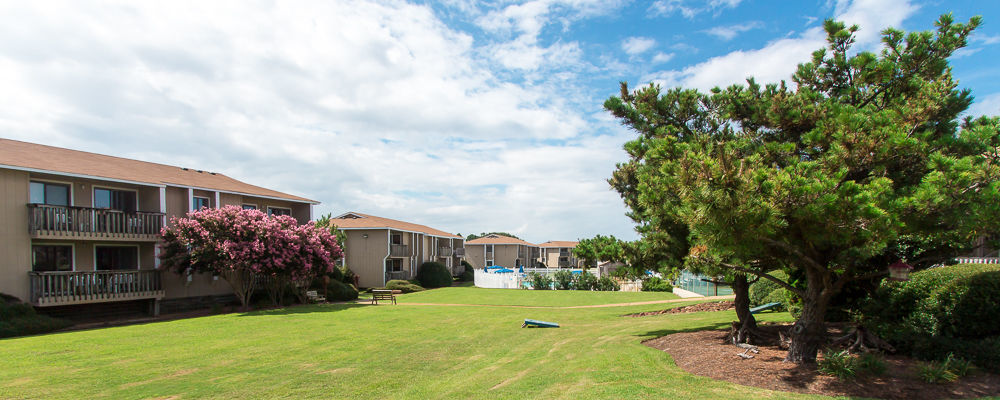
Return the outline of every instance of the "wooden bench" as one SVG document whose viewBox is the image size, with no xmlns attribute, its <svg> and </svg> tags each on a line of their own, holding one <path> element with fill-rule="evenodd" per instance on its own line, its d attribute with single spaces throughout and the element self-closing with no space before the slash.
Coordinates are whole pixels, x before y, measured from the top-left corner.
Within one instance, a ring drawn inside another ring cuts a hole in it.
<svg viewBox="0 0 1000 400">
<path fill-rule="evenodd" d="M 326 298 L 322 296 L 319 296 L 317 291 L 307 291 L 306 294 L 307 299 L 311 302 L 316 303 L 322 303 L 326 302 Z"/>
<path fill-rule="evenodd" d="M 378 304 L 379 300 L 387 301 L 391 301 L 394 306 L 396 303 L 395 295 L 393 290 L 383 289 L 376 289 L 372 291 L 372 304 Z"/>
</svg>

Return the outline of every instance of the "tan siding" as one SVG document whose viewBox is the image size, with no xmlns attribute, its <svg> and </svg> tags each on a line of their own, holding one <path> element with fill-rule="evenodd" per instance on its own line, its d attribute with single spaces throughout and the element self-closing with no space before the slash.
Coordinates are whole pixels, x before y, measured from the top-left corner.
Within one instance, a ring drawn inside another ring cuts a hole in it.
<svg viewBox="0 0 1000 400">
<path fill-rule="evenodd" d="M 167 218 L 168 222 L 173 217 L 184 217 L 187 213 L 189 209 L 188 196 L 188 190 L 184 188 L 172 187 L 166 187 L 166 200 Z"/>
<path fill-rule="evenodd" d="M 510 268 L 516 268 L 517 266 L 514 261 L 517 259 L 517 250 L 520 245 L 494 245 L 494 264 Z"/>
<path fill-rule="evenodd" d="M 28 274 L 31 269 L 31 260 L 30 239 L 28 231 L 28 215 L 27 204 L 29 200 L 29 183 L 28 172 L 0 169 L 0 292 L 15 296 L 22 300 L 28 301 L 30 280 Z"/>
<path fill-rule="evenodd" d="M 484 245 L 466 245 L 466 255 L 465 259 L 476 269 L 481 269 L 485 267 L 485 261 L 483 251 Z"/>
<path fill-rule="evenodd" d="M 361 287 L 381 287 L 384 283 L 384 261 L 388 251 L 388 230 L 350 230 L 346 232 L 347 236 L 345 243 L 346 264 L 359 278 Z M 367 234 L 367 239 L 363 236 Z"/>
</svg>

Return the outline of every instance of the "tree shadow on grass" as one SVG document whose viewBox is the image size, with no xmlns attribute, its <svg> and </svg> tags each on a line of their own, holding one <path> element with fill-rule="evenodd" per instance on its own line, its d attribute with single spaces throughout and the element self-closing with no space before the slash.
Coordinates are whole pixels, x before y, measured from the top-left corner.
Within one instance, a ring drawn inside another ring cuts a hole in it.
<svg viewBox="0 0 1000 400">
<path fill-rule="evenodd" d="M 717 330 L 729 328 L 731 326 L 731 322 L 719 322 L 715 323 L 711 323 L 694 327 L 677 329 L 665 329 L 657 330 L 636 334 L 636 336 L 641 337 L 644 341 L 661 337 L 677 333 L 693 332 L 711 330 Z"/>
<path fill-rule="evenodd" d="M 353 303 L 337 303 L 335 304 L 322 304 L 296 305 L 280 308 L 276 308 L 250 311 L 240 313 L 238 317 L 274 316 L 279 315 L 307 314 L 316 313 L 324 313 L 341 311 L 355 308 L 366 307 L 369 305 Z"/>
</svg>

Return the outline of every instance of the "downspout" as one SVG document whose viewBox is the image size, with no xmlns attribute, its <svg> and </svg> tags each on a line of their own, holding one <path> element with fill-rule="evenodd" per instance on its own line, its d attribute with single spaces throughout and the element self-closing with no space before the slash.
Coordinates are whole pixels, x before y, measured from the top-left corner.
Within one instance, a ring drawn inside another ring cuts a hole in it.
<svg viewBox="0 0 1000 400">
<path fill-rule="evenodd" d="M 387 229 L 386 231 L 387 247 L 387 253 L 384 258 L 383 265 L 383 283 L 382 287 L 385 287 L 386 282 L 386 276 L 388 272 L 386 266 L 387 261 L 390 256 L 391 252 L 391 231 Z"/>
<path fill-rule="evenodd" d="M 410 276 L 411 280 L 415 275 L 414 271 L 416 270 L 417 257 L 417 247 L 416 249 L 417 237 L 418 236 L 415 232 L 411 232 L 411 247 L 412 245 L 411 251 L 410 262 L 411 260 L 410 267 Z"/>
</svg>

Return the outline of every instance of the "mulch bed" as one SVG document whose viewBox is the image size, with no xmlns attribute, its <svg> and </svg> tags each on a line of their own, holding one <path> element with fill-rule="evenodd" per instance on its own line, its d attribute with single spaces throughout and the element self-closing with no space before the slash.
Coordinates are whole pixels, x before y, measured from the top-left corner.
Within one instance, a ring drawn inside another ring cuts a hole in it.
<svg viewBox="0 0 1000 400">
<path fill-rule="evenodd" d="M 636 317 L 651 316 L 665 314 L 688 313 L 696 312 L 715 311 L 725 311 L 733 309 L 734 305 L 733 301 L 722 301 L 718 302 L 710 302 L 700 303 L 692 305 L 661 310 L 637 313 L 624 315 L 630 317 Z"/>
<path fill-rule="evenodd" d="M 1000 375 L 977 371 L 952 383 L 938 384 L 926 383 L 917 378 L 915 368 L 918 362 L 908 357 L 889 355 L 885 358 L 888 365 L 888 373 L 879 377 L 859 377 L 854 380 L 844 381 L 817 372 L 816 365 L 801 365 L 783 362 L 786 352 L 776 347 L 759 346 L 760 353 L 752 359 L 743 359 L 737 356 L 742 350 L 726 342 L 728 331 L 699 331 L 674 334 L 642 342 L 648 346 L 668 352 L 679 367 L 693 374 L 771 390 L 835 396 L 857 396 L 888 399 L 931 399 L 1000 396 Z"/>
</svg>

